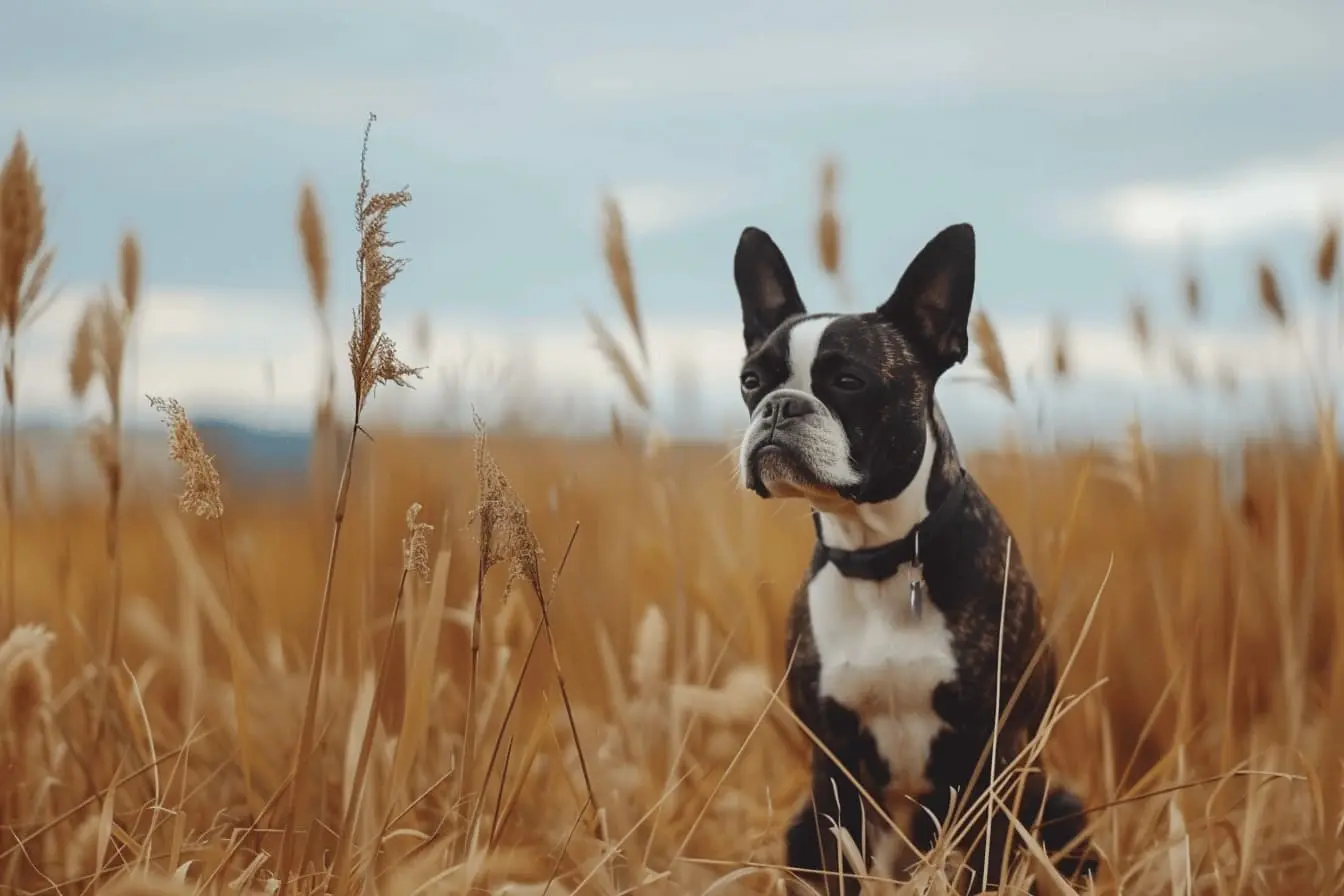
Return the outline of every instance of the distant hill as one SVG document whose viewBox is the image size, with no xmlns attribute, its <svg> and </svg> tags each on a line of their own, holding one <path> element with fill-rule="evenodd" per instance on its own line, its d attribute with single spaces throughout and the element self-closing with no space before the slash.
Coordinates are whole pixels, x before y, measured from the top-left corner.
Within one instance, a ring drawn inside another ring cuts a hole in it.
<svg viewBox="0 0 1344 896">
<path fill-rule="evenodd" d="M 223 418 L 204 418 L 194 423 L 208 451 L 216 456 L 216 464 L 222 474 L 243 477 L 302 474 L 307 468 L 312 436 L 308 432 L 262 429 Z"/>
</svg>

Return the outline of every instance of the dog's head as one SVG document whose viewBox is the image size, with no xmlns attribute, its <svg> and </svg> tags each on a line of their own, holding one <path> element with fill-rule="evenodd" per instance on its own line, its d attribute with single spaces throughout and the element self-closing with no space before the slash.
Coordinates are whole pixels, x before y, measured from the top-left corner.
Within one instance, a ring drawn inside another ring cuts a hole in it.
<svg viewBox="0 0 1344 896">
<path fill-rule="evenodd" d="M 975 234 L 969 224 L 956 224 L 938 233 L 911 261 L 889 298 L 873 313 L 808 315 L 785 257 L 767 233 L 751 226 L 743 231 L 735 254 L 734 275 L 742 306 L 746 355 L 740 374 L 741 394 L 751 416 L 741 444 L 739 467 L 741 483 L 764 497 L 805 497 L 818 506 L 883 501 L 897 496 L 913 479 L 923 458 L 935 385 L 944 371 L 966 359 L 975 267 Z"/>
</svg>

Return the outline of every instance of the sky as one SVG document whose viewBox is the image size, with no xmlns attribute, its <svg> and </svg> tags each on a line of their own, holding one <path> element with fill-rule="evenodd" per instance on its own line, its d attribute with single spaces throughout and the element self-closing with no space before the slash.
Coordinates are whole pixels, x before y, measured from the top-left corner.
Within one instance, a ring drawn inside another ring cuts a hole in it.
<svg viewBox="0 0 1344 896">
<path fill-rule="evenodd" d="M 1344 210 L 1344 119 L 1332 113 L 1344 88 L 1344 5 L 1330 0 L 1143 0 L 1110 6 L 1051 0 L 897 3 L 693 0 L 643 7 L 606 0 L 551 4 L 327 0 L 47 0 L 10 9 L 0 52 L 0 123 L 6 143 L 20 130 L 39 163 L 61 296 L 23 342 L 19 386 L 21 420 L 76 420 L 97 410 L 71 402 L 63 374 L 72 325 L 100 282 L 115 282 L 117 241 L 130 228 L 143 243 L 145 292 L 128 392 L 174 395 L 194 414 L 226 415 L 271 426 L 306 426 L 318 385 L 321 346 L 293 223 L 301 184 L 317 189 L 333 260 L 332 320 L 340 359 L 355 291 L 353 203 L 366 116 L 376 113 L 368 154 L 374 190 L 410 187 L 414 200 L 389 221 L 409 266 L 386 293 L 385 322 L 408 362 L 429 368 L 414 392 L 380 389 L 373 409 L 388 419 L 463 424 L 474 406 L 488 421 L 510 416 L 552 426 L 605 425 L 611 404 L 639 419 L 585 330 L 585 308 L 622 327 L 601 254 L 601 198 L 613 194 L 623 208 L 650 345 L 655 424 L 672 433 L 714 433 L 746 424 L 735 378 L 743 350 L 730 262 L 739 232 L 748 224 L 769 230 L 789 259 L 811 310 L 862 310 L 881 304 L 918 248 L 946 224 L 969 220 L 978 231 L 976 306 L 994 321 L 1018 387 L 1016 406 L 986 388 L 975 355 L 938 390 L 954 431 L 992 441 L 1007 427 L 1108 439 L 1136 412 L 1150 429 L 1217 434 L 1309 409 L 1307 374 L 1334 330 L 1333 308 L 1308 276 L 1324 218 Z M 852 306 L 819 271 L 814 238 L 820 162 L 828 156 L 840 163 L 839 204 Z M 1263 259 L 1278 268 L 1300 327 L 1276 331 L 1255 300 L 1254 264 Z M 1193 356 L 1204 380 L 1229 370 L 1240 384 L 1234 397 L 1184 386 L 1169 358 L 1175 347 Z M 1048 333 L 1055 320 L 1067 320 L 1075 375 L 1068 384 L 1048 384 Z M 1146 358 L 1131 338 L 1126 308 L 1136 295 L 1146 299 L 1159 343 Z M 1204 318 L 1192 324 L 1181 316 L 1181 276 L 1189 269 L 1204 283 Z M 417 317 L 430 320 L 428 346 L 412 338 Z"/>
</svg>

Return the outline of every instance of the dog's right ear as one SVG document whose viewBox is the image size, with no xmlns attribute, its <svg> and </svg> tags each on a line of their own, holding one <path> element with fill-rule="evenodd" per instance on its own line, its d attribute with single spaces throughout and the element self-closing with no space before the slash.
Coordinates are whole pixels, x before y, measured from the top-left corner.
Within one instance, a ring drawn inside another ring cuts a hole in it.
<svg viewBox="0 0 1344 896">
<path fill-rule="evenodd" d="M 785 319 L 807 313 L 791 271 L 781 251 L 765 231 L 749 226 L 741 234 L 734 257 L 734 276 L 742 307 L 744 342 L 748 353 L 753 352 Z"/>
</svg>

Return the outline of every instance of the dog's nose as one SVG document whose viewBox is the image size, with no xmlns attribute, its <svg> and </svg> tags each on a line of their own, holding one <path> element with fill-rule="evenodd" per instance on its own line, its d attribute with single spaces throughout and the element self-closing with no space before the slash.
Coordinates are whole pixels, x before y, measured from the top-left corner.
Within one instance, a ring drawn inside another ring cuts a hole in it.
<svg viewBox="0 0 1344 896">
<path fill-rule="evenodd" d="M 762 416 L 765 421 L 776 425 L 784 420 L 804 416 L 807 410 L 806 402 L 798 398 L 789 396 L 780 396 L 767 399 L 765 405 L 762 409 Z"/>
</svg>

